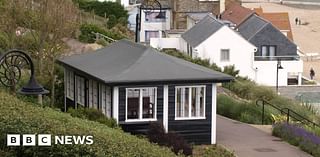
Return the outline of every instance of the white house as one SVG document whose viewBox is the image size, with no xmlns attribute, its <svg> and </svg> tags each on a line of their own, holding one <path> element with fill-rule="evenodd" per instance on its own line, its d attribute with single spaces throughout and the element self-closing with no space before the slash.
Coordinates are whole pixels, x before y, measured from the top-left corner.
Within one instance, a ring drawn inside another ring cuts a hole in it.
<svg viewBox="0 0 320 157">
<path fill-rule="evenodd" d="M 269 35 L 264 33 L 263 37 L 275 42 L 273 45 L 279 45 L 274 48 L 265 40 L 253 40 L 258 41 L 261 45 L 252 42 L 252 38 L 248 38 L 245 33 L 258 36 L 259 33 L 249 33 L 254 31 L 253 26 L 257 30 L 265 30 L 267 25 L 257 26 L 257 22 L 250 24 L 243 23 L 247 25 L 245 27 L 240 25 L 239 32 L 229 27 L 223 21 L 216 19 L 213 15 L 209 14 L 198 22 L 190 29 L 181 35 L 181 37 L 171 38 L 152 38 L 150 45 L 156 48 L 174 48 L 183 52 L 193 57 L 199 57 L 203 59 L 208 59 L 222 68 L 233 64 L 237 70 L 240 70 L 240 76 L 248 77 L 249 78 L 260 84 L 270 86 L 276 86 L 277 80 L 279 86 L 296 85 L 301 85 L 301 81 L 303 68 L 303 63 L 297 54 L 288 54 L 282 53 L 282 50 L 287 53 L 296 51 L 295 46 L 289 42 L 287 40 L 279 30 L 273 29 L 269 29 Z M 278 60 L 281 60 L 281 65 L 284 69 L 278 69 L 278 78 L 277 75 Z M 284 49 L 280 44 L 287 45 Z M 245 28 L 250 29 L 245 32 Z M 263 55 L 264 54 L 269 54 L 269 56 Z M 262 50 L 264 53 L 260 54 Z"/>
<path fill-rule="evenodd" d="M 170 8 L 166 7 L 162 7 L 160 11 L 160 9 L 155 9 L 154 11 L 150 12 L 147 10 L 142 8 L 140 13 L 141 13 L 140 21 L 141 23 L 139 31 L 139 40 L 137 40 L 144 43 L 148 43 L 150 42 L 150 38 L 156 38 L 164 36 L 164 32 L 167 30 L 170 30 L 171 10 Z"/>
<path fill-rule="evenodd" d="M 223 68 L 223 67 L 233 65 L 239 70 L 241 76 L 247 76 L 254 81 L 257 78 L 255 68 L 253 64 L 256 47 L 243 38 L 243 37 L 233 30 L 219 21 L 212 14 L 208 14 L 193 27 L 187 31 L 179 38 L 173 38 L 151 39 L 150 45 L 156 48 L 175 48 L 193 57 L 199 57 L 203 59 L 209 59 L 211 63 L 214 63 Z"/>
</svg>

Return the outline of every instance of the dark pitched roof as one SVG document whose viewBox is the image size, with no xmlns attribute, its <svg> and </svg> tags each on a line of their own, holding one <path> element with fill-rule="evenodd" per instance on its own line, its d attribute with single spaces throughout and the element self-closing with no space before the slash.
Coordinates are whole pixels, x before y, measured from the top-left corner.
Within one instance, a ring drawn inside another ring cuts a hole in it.
<svg viewBox="0 0 320 157">
<path fill-rule="evenodd" d="M 261 30 L 270 23 L 260 17 L 256 15 L 253 15 L 239 26 L 238 29 L 240 33 L 245 39 L 249 40 L 253 37 Z"/>
<path fill-rule="evenodd" d="M 199 21 L 209 14 L 213 14 L 209 12 L 189 12 L 191 13 L 187 13 L 187 16 L 196 21 Z"/>
<path fill-rule="evenodd" d="M 229 8 L 222 13 L 221 18 L 221 19 L 230 21 L 238 26 L 255 13 L 254 11 L 244 7 L 238 4 L 231 4 Z"/>
<path fill-rule="evenodd" d="M 222 23 L 216 19 L 213 15 L 209 14 L 206 16 L 201 20 L 194 26 L 182 35 L 182 38 L 193 47 L 195 47 L 199 45 L 201 43 L 208 38 L 222 27 L 223 27 L 223 23 Z"/>
<path fill-rule="evenodd" d="M 178 58 L 161 53 L 150 47 L 148 47 L 126 40 L 120 40 L 103 49 L 100 49 L 94 52 L 78 55 L 70 56 L 59 60 L 60 63 L 80 71 L 93 77 L 110 84 L 154 82 L 168 82 L 191 81 L 205 81 L 220 82 L 229 81 L 233 78 L 228 75 L 218 72 L 212 70 Z"/>
<path fill-rule="evenodd" d="M 289 18 L 289 16 L 288 12 L 278 12 L 274 13 L 264 13 L 260 14 L 260 16 L 269 21 L 277 28 L 282 31 L 284 30 L 287 31 L 287 36 L 292 42 L 293 40 L 293 35 Z"/>
</svg>

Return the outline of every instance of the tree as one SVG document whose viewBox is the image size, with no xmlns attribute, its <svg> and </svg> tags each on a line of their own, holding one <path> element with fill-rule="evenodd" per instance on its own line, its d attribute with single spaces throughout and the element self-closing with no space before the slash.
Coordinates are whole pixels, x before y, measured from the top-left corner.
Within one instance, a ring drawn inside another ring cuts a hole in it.
<svg viewBox="0 0 320 157">
<path fill-rule="evenodd" d="M 54 105 L 55 95 L 55 84 L 56 80 L 55 71 L 55 60 L 66 52 L 66 47 L 62 39 L 73 37 L 78 27 L 78 20 L 79 10 L 71 0 L 3 0 L 3 7 L 0 7 L 0 31 L 5 33 L 8 37 L 9 44 L 8 48 L 23 48 L 28 51 L 29 51 L 35 62 L 37 67 L 37 73 L 40 77 L 39 79 L 49 87 L 51 91 L 51 105 Z M 31 38 L 30 42 L 20 43 L 24 38 Z M 31 46 L 29 45 L 31 41 Z"/>
</svg>

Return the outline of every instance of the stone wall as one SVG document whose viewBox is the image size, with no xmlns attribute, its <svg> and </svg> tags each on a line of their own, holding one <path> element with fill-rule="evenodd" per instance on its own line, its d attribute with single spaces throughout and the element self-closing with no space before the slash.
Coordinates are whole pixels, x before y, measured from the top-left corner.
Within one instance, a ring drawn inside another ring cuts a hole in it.
<svg viewBox="0 0 320 157">
<path fill-rule="evenodd" d="M 172 25 L 173 29 L 186 29 L 187 25 L 187 19 L 186 15 L 187 13 L 196 12 L 210 12 L 214 14 L 218 14 L 220 11 L 220 5 L 219 1 L 204 1 L 202 2 L 198 0 L 171 0 L 170 2 L 173 13 L 173 21 Z"/>
</svg>

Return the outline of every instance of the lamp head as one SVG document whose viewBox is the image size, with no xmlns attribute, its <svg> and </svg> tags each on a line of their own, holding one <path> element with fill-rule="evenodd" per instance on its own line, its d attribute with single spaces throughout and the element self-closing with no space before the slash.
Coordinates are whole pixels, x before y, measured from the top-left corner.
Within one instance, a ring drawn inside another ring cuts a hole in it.
<svg viewBox="0 0 320 157">
<path fill-rule="evenodd" d="M 19 90 L 20 95 L 21 94 L 28 95 L 39 95 L 48 94 L 49 92 L 49 91 L 43 88 L 36 80 L 34 76 L 31 76 L 29 82 Z"/>
</svg>

